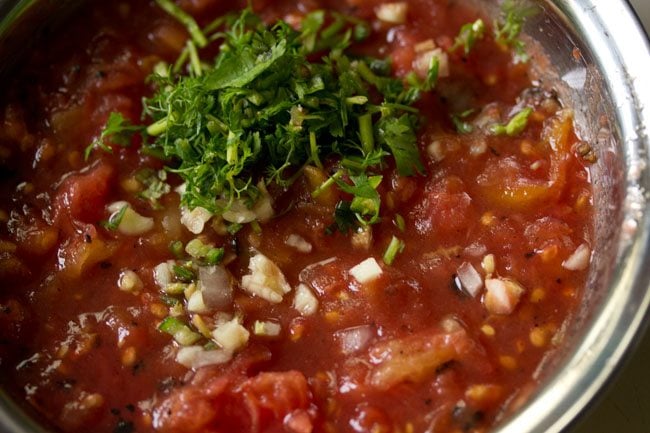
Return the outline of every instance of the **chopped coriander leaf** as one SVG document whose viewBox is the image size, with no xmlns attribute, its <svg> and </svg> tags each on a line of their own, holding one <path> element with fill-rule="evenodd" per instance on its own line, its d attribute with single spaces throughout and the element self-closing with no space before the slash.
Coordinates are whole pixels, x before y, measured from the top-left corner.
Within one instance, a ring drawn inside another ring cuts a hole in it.
<svg viewBox="0 0 650 433">
<path fill-rule="evenodd" d="M 463 47 L 464 53 L 465 55 L 469 54 L 472 48 L 473 48 L 477 41 L 483 38 L 485 33 L 485 25 L 482 19 L 477 19 L 475 22 L 466 24 L 462 26 L 458 35 L 455 39 L 454 45 L 450 49 L 452 52 L 457 50 L 458 48 Z"/>
<path fill-rule="evenodd" d="M 346 234 L 357 225 L 357 218 L 355 213 L 350 208 L 351 204 L 350 201 L 341 200 L 336 204 L 334 216 L 334 223 L 327 227 L 326 234 L 332 234 L 336 231 Z"/>
<path fill-rule="evenodd" d="M 457 115 L 452 115 L 451 119 L 458 133 L 463 134 L 468 134 L 473 132 L 473 127 L 470 123 L 465 120 L 474 113 L 474 109 L 469 109 Z"/>
<path fill-rule="evenodd" d="M 318 188 L 311 193 L 312 198 L 316 198 L 326 190 L 330 187 L 335 184 L 338 179 L 343 175 L 343 172 L 344 171 L 340 170 L 335 173 L 318 187 Z"/>
<path fill-rule="evenodd" d="M 523 132 L 527 125 L 529 117 L 533 112 L 533 108 L 527 107 L 520 111 L 514 116 L 510 120 L 507 124 L 495 124 L 491 126 L 490 131 L 495 135 L 501 135 L 516 136 Z"/>
<path fill-rule="evenodd" d="M 374 176 L 368 177 L 365 173 L 357 176 L 350 176 L 353 186 L 341 180 L 337 180 L 337 184 L 341 190 L 354 196 L 350 204 L 349 209 L 363 226 L 376 223 L 379 219 L 379 215 L 381 199 L 376 189 L 382 180 L 382 176 Z"/>
<path fill-rule="evenodd" d="M 409 176 L 419 173 L 424 173 L 424 166 L 421 160 L 417 144 L 416 129 L 417 117 L 410 114 L 403 114 L 400 116 L 383 116 L 376 125 L 379 142 L 389 148 L 395 160 L 398 172 L 401 176 Z"/>
<path fill-rule="evenodd" d="M 112 214 L 107 221 L 101 222 L 101 225 L 108 230 L 112 231 L 116 231 L 121 223 L 129 207 L 128 205 L 125 205 L 120 208 L 120 210 Z"/>
<path fill-rule="evenodd" d="M 185 26 L 192 39 L 197 46 L 201 48 L 205 47 L 208 42 L 205 36 L 196 22 L 193 18 L 179 7 L 171 0 L 156 0 L 156 3 L 164 10 Z"/>
<path fill-rule="evenodd" d="M 155 171 L 150 169 L 142 169 L 136 175 L 136 179 L 147 188 L 138 194 L 139 197 L 150 202 L 151 206 L 156 209 L 160 207 L 158 200 L 171 191 L 170 185 L 166 182 L 167 178 L 167 172 L 164 170 Z"/>
<path fill-rule="evenodd" d="M 403 251 L 405 246 L 404 242 L 397 238 L 398 237 L 393 236 L 383 256 L 384 263 L 388 265 L 392 265 L 397 255 Z"/>
<path fill-rule="evenodd" d="M 144 128 L 138 125 L 134 125 L 119 112 L 112 112 L 109 116 L 106 124 L 99 137 L 88 146 L 84 152 L 84 159 L 87 160 L 94 149 L 98 148 L 110 153 L 114 152 L 110 146 L 108 142 L 124 147 L 128 147 L 131 143 L 132 136 L 138 133 L 142 133 Z"/>
<path fill-rule="evenodd" d="M 425 173 L 417 144 L 418 110 L 410 105 L 418 100 L 422 92 L 431 90 L 437 81 L 438 59 L 433 58 L 427 79 L 406 83 L 390 76 L 390 64 L 387 60 L 367 58 L 352 59 L 344 52 L 352 38 L 365 38 L 370 30 L 368 24 L 360 20 L 334 13 L 315 11 L 305 16 L 300 32 L 281 21 L 268 28 L 249 8 L 218 23 L 219 53 L 211 64 L 201 59 L 196 48 L 204 46 L 194 20 L 168 0 L 156 0 L 160 6 L 187 26 L 192 38 L 175 66 L 156 68 L 149 80 L 157 89 L 151 98 L 144 100 L 144 116 L 151 119 L 151 125 L 137 130 L 146 138 L 143 153 L 161 156 L 168 164 L 167 170 L 176 173 L 185 181 L 186 189 L 182 196 L 182 205 L 192 209 L 200 206 L 217 215 L 226 211 L 236 201 L 253 207 L 259 196 L 256 186 L 261 181 L 287 187 L 299 176 L 305 164 L 314 164 L 320 168 L 325 158 L 338 158 L 342 168 L 339 175 L 365 182 L 375 178 L 367 171 L 381 169 L 387 156 L 393 156 L 399 174 L 407 176 Z M 365 193 L 354 195 L 347 209 L 355 215 L 356 224 L 372 224 L 379 220 L 380 201 L 374 187 L 347 185 Z M 147 199 L 156 200 L 166 189 L 161 183 L 151 181 L 146 192 Z M 312 194 L 332 185 L 347 188 L 334 177 Z M 322 53 L 321 61 L 313 62 L 309 53 Z M 189 76 L 179 74 L 188 61 Z M 229 232 L 235 232 L 241 227 L 230 225 Z"/>
<path fill-rule="evenodd" d="M 538 13 L 538 8 L 529 4 L 524 0 L 505 0 L 502 5 L 500 18 L 494 24 L 494 36 L 497 43 L 510 47 L 514 49 L 519 61 L 526 62 L 529 57 L 526 51 L 524 42 L 518 39 L 526 19 Z"/>
<path fill-rule="evenodd" d="M 408 95 L 405 99 L 406 101 L 419 99 L 421 92 L 427 92 L 432 90 L 437 84 L 440 66 L 440 60 L 438 56 L 432 56 L 431 59 L 426 78 L 422 81 L 414 71 L 407 75 L 407 81 L 411 87 L 410 87 Z"/>
</svg>

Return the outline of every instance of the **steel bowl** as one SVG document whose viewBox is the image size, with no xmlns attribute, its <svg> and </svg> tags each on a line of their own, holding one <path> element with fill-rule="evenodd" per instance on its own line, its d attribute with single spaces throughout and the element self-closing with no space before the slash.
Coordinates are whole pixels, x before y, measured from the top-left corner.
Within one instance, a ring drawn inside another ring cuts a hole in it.
<svg viewBox="0 0 650 433">
<path fill-rule="evenodd" d="M 646 324 L 650 299 L 650 272 L 645 272 L 650 262 L 650 210 L 648 198 L 650 175 L 648 168 L 650 144 L 646 129 L 650 123 L 650 112 L 644 103 L 650 103 L 650 80 L 644 79 L 650 69 L 650 44 L 629 4 L 624 0 L 538 0 L 542 12 L 528 21 L 525 27 L 530 46 L 546 55 L 550 69 L 539 70 L 540 79 L 548 80 L 568 106 L 574 107 L 578 134 L 593 146 L 599 160 L 590 169 L 594 187 L 595 229 L 593 261 L 581 307 L 562 329 L 563 343 L 543 360 L 535 374 L 535 386 L 523 390 L 508 403 L 495 430 L 501 433 L 538 433 L 559 432 L 571 426 L 602 391 L 618 370 L 624 358 L 632 352 Z M 83 0 L 0 0 L 0 75 L 11 73 L 13 65 L 39 34 L 55 31 L 70 9 Z M 9 433 L 48 433 L 34 413 L 27 413 L 0 391 L 0 430 Z M 497 9 L 496 0 L 476 0 L 479 6 L 493 15 Z"/>
</svg>

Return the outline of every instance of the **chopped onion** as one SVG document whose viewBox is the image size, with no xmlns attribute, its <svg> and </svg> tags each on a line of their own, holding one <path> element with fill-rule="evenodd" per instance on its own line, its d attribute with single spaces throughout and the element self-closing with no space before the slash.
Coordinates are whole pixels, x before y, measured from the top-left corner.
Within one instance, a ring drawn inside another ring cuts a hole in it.
<svg viewBox="0 0 650 433">
<path fill-rule="evenodd" d="M 127 201 L 118 201 L 107 206 L 108 211 L 112 213 L 108 220 L 111 221 L 119 214 L 121 214 L 117 228 L 119 232 L 128 236 L 137 236 L 145 233 L 154 228 L 154 222 L 153 218 L 145 217 L 135 211 Z"/>
<path fill-rule="evenodd" d="M 519 301 L 524 289 L 519 283 L 513 280 L 504 278 L 485 279 L 486 293 L 483 300 L 485 306 L 488 311 L 493 314 L 506 315 L 513 312 Z"/>
<path fill-rule="evenodd" d="M 488 147 L 488 144 L 485 138 L 480 137 L 482 138 L 478 138 L 472 139 L 472 141 L 470 147 L 470 155 L 474 156 L 478 156 L 483 154 L 487 151 Z"/>
<path fill-rule="evenodd" d="M 334 334 L 334 338 L 338 341 L 341 351 L 344 355 L 348 355 L 356 353 L 368 347 L 373 338 L 375 337 L 376 333 L 375 327 L 370 325 L 362 325 L 360 326 L 352 327 L 337 331 Z"/>
<path fill-rule="evenodd" d="M 585 242 L 578 247 L 570 257 L 563 261 L 562 265 L 565 269 L 575 271 L 585 270 L 589 265 L 590 260 L 591 256 L 591 251 L 589 246 Z"/>
<path fill-rule="evenodd" d="M 187 310 L 194 313 L 207 313 L 209 310 L 206 305 L 204 301 L 203 294 L 200 290 L 195 290 L 189 297 L 187 304 Z"/>
<path fill-rule="evenodd" d="M 197 369 L 206 366 L 224 364 L 232 359 L 232 353 L 224 350 L 207 350 L 200 346 L 188 346 L 180 349 L 176 356 L 176 362 L 188 368 Z"/>
<path fill-rule="evenodd" d="M 349 274 L 354 278 L 360 283 L 363 284 L 370 282 L 380 277 L 383 272 L 380 266 L 376 260 L 372 257 L 367 259 L 350 269 Z"/>
<path fill-rule="evenodd" d="M 163 262 L 156 266 L 153 271 L 154 275 L 154 279 L 159 288 L 164 290 L 172 281 L 172 270 L 170 264 L 167 262 Z"/>
<path fill-rule="evenodd" d="M 125 207 L 130 207 L 129 203 L 125 201 L 118 201 L 116 202 L 111 203 L 105 208 L 107 209 L 109 213 L 114 214 L 119 212 Z"/>
<path fill-rule="evenodd" d="M 247 207 L 245 203 L 241 200 L 234 200 L 230 206 L 227 210 L 223 212 L 222 216 L 224 220 L 230 222 L 239 224 L 243 224 L 248 223 L 255 220 L 256 216 L 255 212 Z"/>
<path fill-rule="evenodd" d="M 186 183 L 182 183 L 173 190 L 178 194 L 182 196 L 186 191 L 187 185 Z"/>
<path fill-rule="evenodd" d="M 273 262 L 261 253 L 259 253 L 250 258 L 249 265 L 250 274 L 242 277 L 241 285 L 243 289 L 252 294 L 260 297 L 272 303 L 280 303 L 284 294 L 288 293 L 291 289 L 279 267 Z"/>
<path fill-rule="evenodd" d="M 318 300 L 309 288 L 304 284 L 299 284 L 296 291 L 293 303 L 293 308 L 300 312 L 303 316 L 307 316 L 315 313 L 318 307 Z"/>
<path fill-rule="evenodd" d="M 220 325 L 213 331 L 213 338 L 224 350 L 233 353 L 242 348 L 247 344 L 250 333 L 239 322 L 236 317 L 235 319 Z"/>
<path fill-rule="evenodd" d="M 233 299 L 233 285 L 231 276 L 223 266 L 212 266 L 208 267 L 200 267 L 198 272 L 199 280 L 199 288 L 203 295 L 203 299 L 208 309 L 217 310 L 231 307 Z"/>
<path fill-rule="evenodd" d="M 265 185 L 264 181 L 260 181 L 257 185 L 258 191 L 260 192 L 260 196 L 254 205 L 253 210 L 255 214 L 257 220 L 263 223 L 269 220 L 274 216 L 274 212 L 272 204 L 272 199 Z"/>
<path fill-rule="evenodd" d="M 288 236 L 285 242 L 287 245 L 294 248 L 298 251 L 302 253 L 310 253 L 312 250 L 312 244 L 308 242 L 302 237 L 296 234 L 292 234 Z"/>
<path fill-rule="evenodd" d="M 405 2 L 395 2 L 393 3 L 385 3 L 378 6 L 375 11 L 378 19 L 387 23 L 396 24 L 402 24 L 406 22 L 406 20 L 408 9 L 408 4 Z"/>
<path fill-rule="evenodd" d="M 446 154 L 446 148 L 440 140 L 433 140 L 427 147 L 427 153 L 434 161 L 439 162 L 445 158 Z"/>
<path fill-rule="evenodd" d="M 479 243 L 474 243 L 464 248 L 464 253 L 470 256 L 475 257 L 480 257 L 484 255 L 487 251 L 487 247 L 483 244 Z"/>
<path fill-rule="evenodd" d="M 281 329 L 281 325 L 277 323 L 269 321 L 255 321 L 253 329 L 254 334 L 258 336 L 276 337 L 280 335 Z"/>
<path fill-rule="evenodd" d="M 154 222 L 153 218 L 143 216 L 139 214 L 130 207 L 126 209 L 126 210 L 118 227 L 118 231 L 123 234 L 131 236 L 137 236 L 145 233 L 154 228 Z"/>
<path fill-rule="evenodd" d="M 181 208 L 181 222 L 191 233 L 195 234 L 199 234 L 203 231 L 205 224 L 212 218 L 213 214 L 206 209 L 202 207 L 197 207 L 190 211 L 186 208 Z"/>
<path fill-rule="evenodd" d="M 416 53 L 420 53 L 434 50 L 436 47 L 436 45 L 433 39 L 427 39 L 423 41 L 418 43 L 414 46 L 414 49 Z"/>
<path fill-rule="evenodd" d="M 483 287 L 483 281 L 481 275 L 475 270 L 474 266 L 467 262 L 463 262 L 458 268 L 457 271 L 457 275 L 463 289 L 469 294 L 475 298 Z"/>
</svg>

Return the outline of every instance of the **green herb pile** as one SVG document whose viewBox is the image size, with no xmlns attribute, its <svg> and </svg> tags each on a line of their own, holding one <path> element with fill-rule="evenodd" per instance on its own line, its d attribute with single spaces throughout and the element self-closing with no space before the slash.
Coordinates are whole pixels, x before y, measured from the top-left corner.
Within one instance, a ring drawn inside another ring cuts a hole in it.
<svg viewBox="0 0 650 433">
<path fill-rule="evenodd" d="M 159 6 L 186 26 L 191 37 L 175 65 L 159 64 L 149 79 L 156 90 L 152 97 L 144 100 L 144 116 L 152 121 L 148 127 L 133 125 L 118 113 L 113 113 L 100 137 L 87 149 L 87 156 L 95 147 L 111 151 L 109 144 L 128 145 L 136 132 L 143 136 L 143 151 L 168 161 L 168 170 L 176 173 L 186 182 L 181 204 L 191 209 L 202 207 L 217 215 L 227 211 L 236 200 L 251 208 L 260 196 L 259 181 L 287 188 L 308 165 L 329 169 L 327 181 L 313 192 L 314 197 L 327 188 L 336 187 L 352 197 L 337 204 L 334 228 L 345 232 L 356 225 L 373 224 L 379 220 L 381 202 L 377 189 L 382 180 L 380 173 L 390 157 L 400 175 L 409 176 L 425 172 L 417 147 L 418 111 L 413 106 L 423 92 L 431 91 L 437 83 L 438 59 L 433 56 L 426 79 L 420 79 L 413 73 L 404 81 L 391 77 L 391 64 L 385 60 L 351 55 L 348 49 L 352 43 L 364 40 L 371 33 L 368 24 L 353 18 L 320 10 L 306 15 L 298 32 L 282 21 L 268 28 L 249 8 L 236 15 L 225 15 L 201 30 L 193 19 L 169 0 L 156 0 Z M 462 27 L 453 49 L 462 48 L 466 55 L 485 32 L 484 23 L 480 20 Z M 497 25 L 497 36 L 505 44 L 515 44 L 523 17 L 507 10 L 505 18 L 517 23 Z M 218 47 L 218 55 L 211 61 L 201 58 L 198 52 L 211 45 Z"/>
</svg>

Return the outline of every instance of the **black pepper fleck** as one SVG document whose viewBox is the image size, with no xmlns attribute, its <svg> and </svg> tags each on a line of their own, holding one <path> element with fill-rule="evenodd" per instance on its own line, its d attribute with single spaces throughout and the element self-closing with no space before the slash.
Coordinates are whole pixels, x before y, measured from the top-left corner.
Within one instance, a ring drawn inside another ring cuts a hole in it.
<svg viewBox="0 0 650 433">
<path fill-rule="evenodd" d="M 113 433 L 133 433 L 134 431 L 134 425 L 132 422 L 121 419 L 120 419 L 117 424 L 113 431 Z"/>
</svg>

